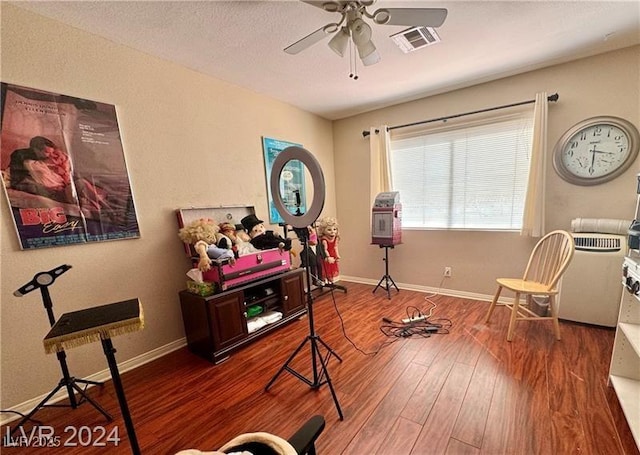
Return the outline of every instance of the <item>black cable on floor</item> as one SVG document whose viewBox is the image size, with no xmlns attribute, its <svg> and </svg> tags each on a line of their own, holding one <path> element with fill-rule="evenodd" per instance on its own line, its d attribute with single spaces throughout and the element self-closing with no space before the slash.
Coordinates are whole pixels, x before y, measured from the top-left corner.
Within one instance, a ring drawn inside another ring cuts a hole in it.
<svg viewBox="0 0 640 455">
<path fill-rule="evenodd" d="M 423 317 L 424 319 L 420 321 L 404 323 L 405 322 L 395 322 L 387 318 L 382 319 L 389 324 L 380 327 L 381 332 L 386 336 L 394 339 L 390 341 L 386 341 L 373 351 L 367 352 L 357 346 L 355 342 L 347 336 L 344 320 L 337 305 L 333 289 L 330 290 L 333 305 L 339 318 L 342 332 L 346 340 L 353 346 L 355 350 L 366 356 L 374 356 L 380 352 L 383 348 L 395 342 L 400 338 L 407 338 L 415 335 L 427 338 L 434 334 L 448 334 L 452 324 L 451 320 L 444 318 L 429 319 L 437 305 L 427 298 L 427 300 L 432 305 L 428 312 L 428 315 L 424 315 L 420 309 L 414 306 L 408 306 L 406 312 L 409 320 L 418 317 Z"/>
</svg>

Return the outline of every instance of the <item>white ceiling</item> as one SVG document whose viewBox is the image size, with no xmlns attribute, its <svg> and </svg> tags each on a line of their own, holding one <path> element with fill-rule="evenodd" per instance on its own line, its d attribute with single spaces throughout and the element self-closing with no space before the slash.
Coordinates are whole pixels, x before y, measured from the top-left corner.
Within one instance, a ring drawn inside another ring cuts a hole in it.
<svg viewBox="0 0 640 455">
<path fill-rule="evenodd" d="M 110 40 L 280 100 L 330 119 L 337 119 L 374 109 L 487 81 L 640 43 L 640 1 L 613 1 L 605 2 L 583 1 L 378 1 L 369 11 L 384 7 L 443 7 L 448 9 L 448 18 L 437 30 L 442 42 L 407 54 L 402 53 L 388 36 L 407 27 L 372 25 L 374 42 L 383 60 L 373 66 L 363 67 L 358 60 L 358 80 L 349 79 L 349 57 L 340 58 L 327 46 L 328 38 L 297 55 L 285 54 L 282 49 L 326 24 L 337 21 L 340 15 L 297 1 L 139 1 L 15 2 L 14 5 L 104 37 Z"/>
</svg>

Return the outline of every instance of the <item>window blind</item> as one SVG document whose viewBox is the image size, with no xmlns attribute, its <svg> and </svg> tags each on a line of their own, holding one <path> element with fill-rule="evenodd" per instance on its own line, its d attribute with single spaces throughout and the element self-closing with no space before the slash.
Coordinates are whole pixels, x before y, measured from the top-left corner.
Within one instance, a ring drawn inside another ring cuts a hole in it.
<svg viewBox="0 0 640 455">
<path fill-rule="evenodd" d="M 502 118 L 498 118 L 478 124 L 467 124 L 445 129 L 426 131 L 403 136 L 395 135 L 391 137 L 391 162 L 394 190 L 400 191 L 403 208 L 403 227 L 461 229 L 516 230 L 521 228 L 526 188 L 528 176 L 533 124 L 533 114 L 528 112 Z"/>
</svg>

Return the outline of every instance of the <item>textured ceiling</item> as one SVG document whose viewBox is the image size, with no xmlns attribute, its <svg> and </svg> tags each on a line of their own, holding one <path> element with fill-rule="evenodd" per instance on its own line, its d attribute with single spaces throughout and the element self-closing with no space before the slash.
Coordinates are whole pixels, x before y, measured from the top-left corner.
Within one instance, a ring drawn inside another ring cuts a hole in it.
<svg viewBox="0 0 640 455">
<path fill-rule="evenodd" d="M 337 119 L 374 109 L 620 48 L 640 43 L 640 2 L 548 1 L 380 1 L 368 10 L 384 7 L 443 7 L 448 9 L 448 18 L 437 30 L 442 42 L 407 54 L 402 53 L 388 36 L 407 27 L 373 25 L 373 40 L 383 60 L 375 65 L 364 68 L 358 60 L 358 80 L 350 79 L 349 57 L 341 58 L 327 47 L 328 38 L 296 56 L 282 52 L 285 47 L 324 25 L 338 20 L 340 16 L 298 1 L 160 1 L 14 2 L 15 6 L 32 11 L 124 45 L 286 102 L 329 119 Z"/>
</svg>

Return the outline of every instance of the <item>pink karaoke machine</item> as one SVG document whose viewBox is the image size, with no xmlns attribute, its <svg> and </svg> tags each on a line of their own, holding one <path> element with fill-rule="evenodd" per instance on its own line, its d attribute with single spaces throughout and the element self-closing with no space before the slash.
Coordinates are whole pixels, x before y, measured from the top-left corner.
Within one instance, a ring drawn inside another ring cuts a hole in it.
<svg viewBox="0 0 640 455">
<path fill-rule="evenodd" d="M 399 198 L 399 192 L 384 192 L 378 194 L 372 208 L 372 244 L 377 244 L 381 246 L 392 246 L 402 243 L 402 225 L 401 221 L 402 207 Z"/>
<path fill-rule="evenodd" d="M 216 286 L 215 292 L 221 292 L 268 276 L 278 274 L 290 270 L 291 266 L 289 252 L 275 248 L 241 256 L 235 260 L 234 264 L 227 260 L 220 262 L 213 260 L 209 271 L 203 273 L 204 282 L 213 282 Z M 232 207 L 200 208 L 177 209 L 178 224 L 180 228 L 200 218 L 211 218 L 218 223 L 229 222 L 238 225 L 243 217 L 254 212 L 253 207 L 236 206 Z M 198 258 L 190 245 L 185 244 L 185 252 L 192 259 L 193 267 L 197 266 Z"/>
</svg>

